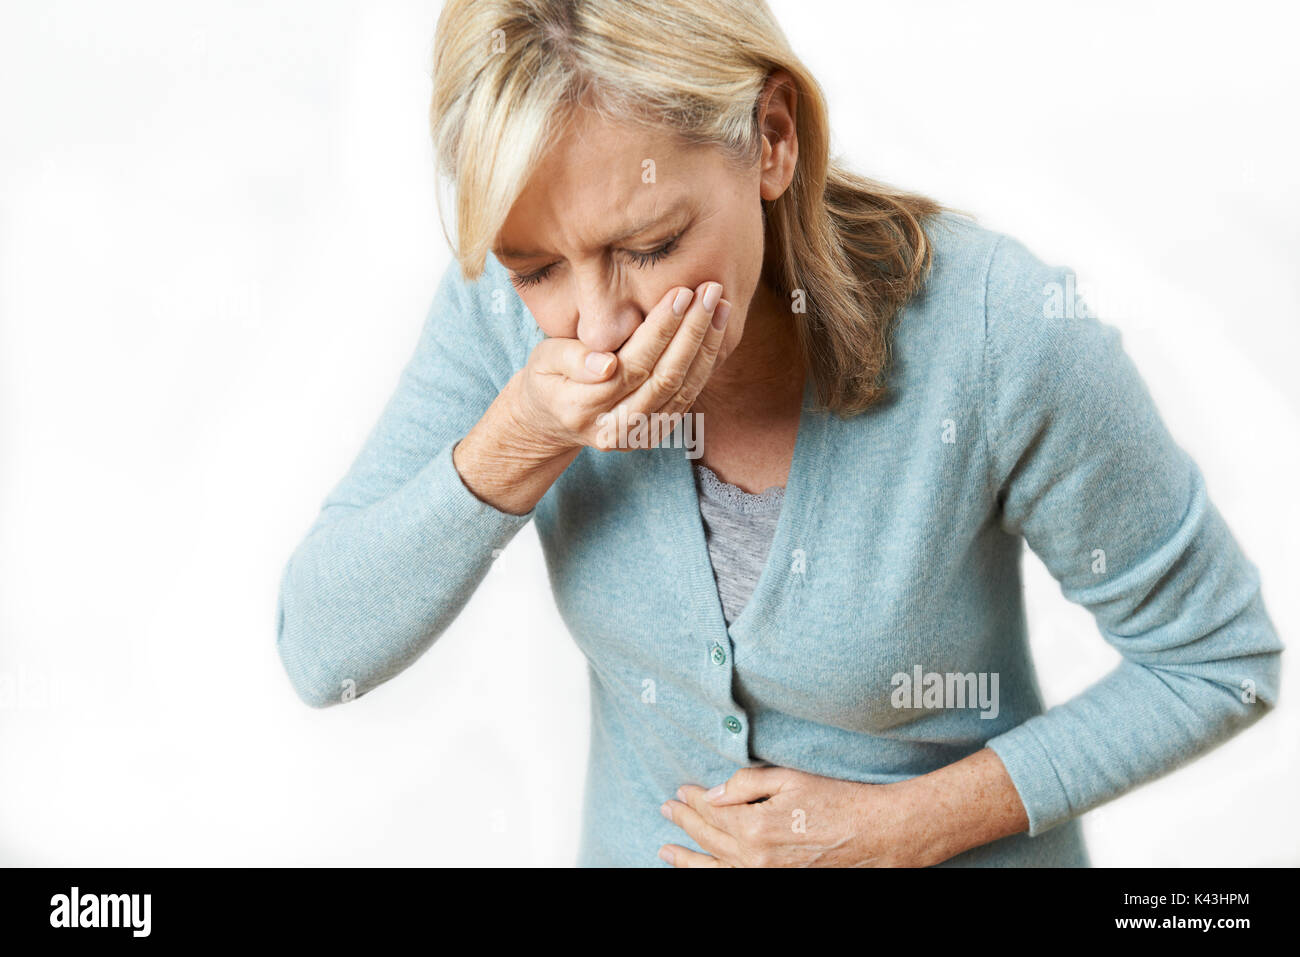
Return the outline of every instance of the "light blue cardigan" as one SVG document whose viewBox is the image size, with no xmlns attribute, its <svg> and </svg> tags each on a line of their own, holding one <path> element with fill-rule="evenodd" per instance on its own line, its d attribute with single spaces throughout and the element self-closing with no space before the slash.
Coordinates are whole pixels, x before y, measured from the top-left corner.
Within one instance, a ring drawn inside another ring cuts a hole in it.
<svg viewBox="0 0 1300 957">
<path fill-rule="evenodd" d="M 696 846 L 658 810 L 682 783 L 719 784 L 743 764 L 768 763 L 838 778 L 883 783 L 927 773 L 989 745 L 1003 760 L 1028 812 L 1030 831 L 959 855 L 951 864 L 1087 865 L 1076 816 L 1197 755 L 1260 717 L 1277 699 L 1281 645 L 1261 600 L 1258 576 L 1210 501 L 1199 469 L 1169 436 L 1115 329 L 1080 315 L 1067 269 L 1046 266 L 1016 241 L 946 213 L 929 227 L 936 254 L 926 289 L 903 312 L 896 327 L 889 400 L 850 420 L 805 408 L 772 551 L 751 599 L 728 630 L 711 572 L 690 463 L 681 447 L 621 454 L 584 449 L 529 516 L 511 516 L 481 502 L 464 487 L 452 465 L 452 450 L 543 336 L 494 257 L 473 284 L 447 267 L 415 353 L 376 428 L 285 568 L 278 607 L 277 646 L 291 683 L 305 703 L 321 708 L 369 692 L 417 660 L 454 619 L 502 549 L 528 520 L 536 520 L 558 609 L 590 664 L 592 731 L 580 864 L 660 866 L 656 851 L 666 841 Z M 1023 540 L 1040 556 L 1068 599 L 1086 606 L 1123 661 L 1084 693 L 1045 713 L 1028 650 L 1020 568 Z M 972 701 L 915 697 L 899 682 L 919 669 L 958 689 L 948 675 L 998 676 L 997 713 Z"/>
</svg>

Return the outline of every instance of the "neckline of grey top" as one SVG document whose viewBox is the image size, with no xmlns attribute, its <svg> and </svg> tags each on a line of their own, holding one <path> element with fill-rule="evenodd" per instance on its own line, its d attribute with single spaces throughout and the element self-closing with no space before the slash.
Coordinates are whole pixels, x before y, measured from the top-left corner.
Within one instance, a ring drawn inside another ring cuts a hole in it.
<svg viewBox="0 0 1300 957">
<path fill-rule="evenodd" d="M 757 494 L 747 492 L 734 485 L 724 482 L 708 466 L 696 462 L 695 468 L 698 481 L 697 485 L 701 495 L 733 512 L 749 515 L 765 515 L 774 511 L 779 512 L 784 496 L 785 489 L 781 486 L 773 486 Z"/>
<path fill-rule="evenodd" d="M 728 628 L 747 603 L 765 566 L 782 508 L 785 489 L 775 485 L 758 494 L 752 494 L 723 481 L 708 467 L 697 463 L 695 469 L 700 511 L 709 555 L 725 622 Z"/>
</svg>

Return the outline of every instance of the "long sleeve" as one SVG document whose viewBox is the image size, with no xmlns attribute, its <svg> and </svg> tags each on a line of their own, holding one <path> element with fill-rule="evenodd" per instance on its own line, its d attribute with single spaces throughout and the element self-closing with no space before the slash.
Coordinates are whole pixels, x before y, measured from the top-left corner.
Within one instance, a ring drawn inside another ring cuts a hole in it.
<svg viewBox="0 0 1300 957">
<path fill-rule="evenodd" d="M 1028 811 L 1031 837 L 1188 761 L 1260 718 L 1277 701 L 1281 644 L 1262 602 L 1258 572 L 1241 551 L 1207 493 L 1201 471 L 1169 435 L 1116 330 L 1087 315 L 1067 270 L 1046 266 L 1015 240 L 1002 236 L 992 255 L 986 285 L 984 406 L 992 488 L 996 491 L 1002 528 L 1024 539 L 1057 580 L 1065 597 L 1091 611 L 1104 639 L 1123 656 L 1116 669 L 1077 696 L 987 742 L 1001 758 Z"/>
<path fill-rule="evenodd" d="M 476 423 L 520 363 L 518 314 L 500 303 L 514 299 L 494 293 L 491 268 L 474 284 L 463 280 L 454 260 L 443 276 L 421 332 L 416 352 L 403 370 L 396 389 L 350 470 L 324 501 L 319 516 L 288 561 L 282 577 L 277 610 L 277 649 L 295 691 L 311 707 L 324 707 L 365 693 L 402 671 L 427 650 L 461 610 L 490 567 L 494 549 L 502 549 L 534 513 L 516 517 L 479 501 L 463 484 L 451 461 L 454 444 Z"/>
</svg>

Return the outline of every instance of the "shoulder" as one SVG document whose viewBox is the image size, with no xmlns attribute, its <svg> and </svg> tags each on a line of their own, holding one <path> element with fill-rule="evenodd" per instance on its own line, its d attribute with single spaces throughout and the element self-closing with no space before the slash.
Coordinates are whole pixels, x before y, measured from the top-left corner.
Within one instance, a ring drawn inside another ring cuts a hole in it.
<svg viewBox="0 0 1300 957">
<path fill-rule="evenodd" d="M 946 211 L 926 219 L 924 228 L 931 255 L 929 269 L 919 290 L 909 302 L 896 334 L 901 339 L 900 346 L 912 353 L 913 360 L 942 367 L 967 364 L 982 352 L 985 333 L 986 293 L 993 264 L 1006 237 L 958 213 Z"/>
<path fill-rule="evenodd" d="M 927 389 L 982 380 L 985 332 L 986 290 L 991 263 L 1004 237 L 957 213 L 945 212 L 928 218 L 923 225 L 932 256 L 923 284 L 907 304 L 891 334 L 891 382 L 898 390 L 923 385 Z"/>
<path fill-rule="evenodd" d="M 987 373 L 992 378 L 1017 377 L 1040 380 L 1059 377 L 1097 362 L 1111 360 L 1118 346 L 1119 331 L 1099 320 L 1079 293 L 1074 270 L 1045 260 L 1017 237 L 980 226 L 961 216 L 944 213 L 928 231 L 934 252 L 932 297 L 936 293 L 949 301 L 960 300 L 964 312 L 977 327 L 971 332 L 982 340 Z"/>
<path fill-rule="evenodd" d="M 1016 237 L 980 225 L 973 220 L 953 212 L 944 212 L 927 222 L 926 232 L 932 248 L 933 260 L 926 288 L 928 293 L 979 299 L 981 316 L 1003 313 L 1008 309 L 1019 312 L 1031 304 L 1041 307 L 1045 287 L 1062 280 L 1070 271 L 1064 267 L 1051 265 L 1041 259 Z"/>
<path fill-rule="evenodd" d="M 946 288 L 955 285 L 982 284 L 995 252 L 1006 236 L 983 226 L 968 216 L 952 211 L 945 211 L 926 220 L 925 231 L 930 244 L 933 257 L 928 284 L 930 288 Z"/>
</svg>

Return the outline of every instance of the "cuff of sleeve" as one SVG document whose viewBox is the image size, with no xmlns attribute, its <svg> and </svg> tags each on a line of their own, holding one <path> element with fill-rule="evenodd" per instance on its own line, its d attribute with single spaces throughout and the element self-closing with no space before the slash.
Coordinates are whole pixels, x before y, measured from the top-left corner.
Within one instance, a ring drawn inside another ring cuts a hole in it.
<svg viewBox="0 0 1300 957">
<path fill-rule="evenodd" d="M 1028 836 L 1035 837 L 1071 818 L 1073 814 L 1068 797 L 1046 749 L 1031 726 L 1032 720 L 989 740 L 985 746 L 995 752 L 1003 763 L 1026 810 L 1029 822 Z"/>
<path fill-rule="evenodd" d="M 482 541 L 495 547 L 504 547 L 524 525 L 534 517 L 536 509 L 520 515 L 505 512 L 481 500 L 468 489 L 454 465 L 453 454 L 457 442 L 451 442 L 426 464 L 424 476 L 428 483 L 443 492 L 444 497 L 440 503 L 444 518 L 451 527 L 474 526 L 478 531 Z"/>
</svg>

